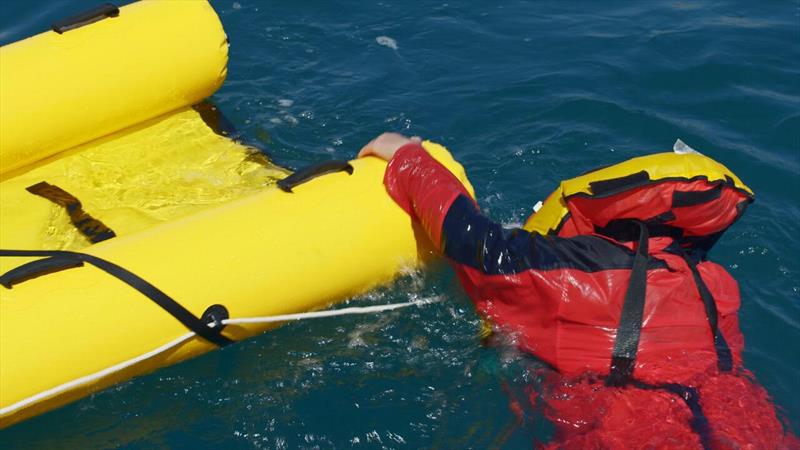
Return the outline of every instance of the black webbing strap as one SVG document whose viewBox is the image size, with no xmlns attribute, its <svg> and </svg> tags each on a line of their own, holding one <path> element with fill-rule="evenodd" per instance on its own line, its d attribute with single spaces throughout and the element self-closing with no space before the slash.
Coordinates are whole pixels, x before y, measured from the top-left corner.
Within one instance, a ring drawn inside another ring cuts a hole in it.
<svg viewBox="0 0 800 450">
<path fill-rule="evenodd" d="M 590 188 L 594 197 L 601 196 L 609 196 L 623 191 L 632 189 L 636 187 L 642 186 L 650 182 L 650 178 L 647 171 L 643 170 L 642 171 L 617 178 L 593 181 L 589 183 Z"/>
<path fill-rule="evenodd" d="M 57 186 L 52 185 L 46 182 L 40 182 L 25 189 L 33 194 L 40 196 L 52 202 L 65 208 L 73 225 L 92 243 L 97 243 L 117 236 L 110 228 L 84 211 L 81 202 L 75 197 Z"/>
<path fill-rule="evenodd" d="M 690 427 L 700 438 L 703 449 L 707 450 L 712 448 L 710 440 L 711 432 L 708 419 L 704 413 L 700 404 L 700 394 L 696 388 L 675 383 L 652 384 L 646 383 L 636 380 L 632 380 L 630 384 L 640 389 L 651 390 L 663 390 L 679 396 L 685 403 L 692 413 L 692 418 L 690 421 Z"/>
<path fill-rule="evenodd" d="M 672 195 L 672 202 L 671 207 L 673 208 L 694 206 L 710 202 L 720 198 L 723 191 L 724 185 L 720 183 L 708 190 L 702 191 L 674 191 Z"/>
<path fill-rule="evenodd" d="M 235 342 L 221 334 L 222 327 L 209 327 L 206 322 L 196 316 L 162 291 L 145 280 L 120 266 L 98 257 L 89 254 L 67 251 L 33 250 L 0 250 L 0 257 L 49 257 L 48 259 L 32 261 L 16 269 L 20 274 L 27 273 L 28 277 L 36 276 L 37 266 L 52 266 L 51 262 L 55 257 L 66 269 L 70 266 L 64 262 L 74 261 L 73 268 L 81 263 L 89 263 L 124 282 L 141 293 L 154 302 L 180 322 L 187 328 L 206 340 L 221 347 Z M 6 280 L 9 286 L 20 280 Z"/>
<path fill-rule="evenodd" d="M 630 379 L 632 375 L 639 343 L 646 296 L 647 273 L 649 244 L 648 245 L 649 233 L 647 228 L 643 223 L 636 221 L 639 228 L 639 238 L 634 258 L 629 282 L 625 296 L 612 355 L 610 371 L 606 382 L 607 386 L 624 386 Z"/>
<path fill-rule="evenodd" d="M 701 276 L 694 261 L 688 255 L 684 254 L 683 257 L 692 272 L 695 284 L 702 300 L 704 304 L 706 314 L 711 330 L 718 361 L 717 363 L 719 371 L 731 371 L 733 364 L 731 351 L 729 346 L 718 327 L 718 313 L 714 298 Z"/>
</svg>

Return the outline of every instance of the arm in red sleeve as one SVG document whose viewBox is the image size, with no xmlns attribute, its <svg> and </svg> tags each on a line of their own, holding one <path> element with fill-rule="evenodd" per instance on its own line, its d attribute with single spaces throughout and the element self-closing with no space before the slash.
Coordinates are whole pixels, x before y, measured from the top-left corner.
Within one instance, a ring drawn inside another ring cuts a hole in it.
<svg viewBox="0 0 800 450">
<path fill-rule="evenodd" d="M 504 230 L 501 225 L 481 214 L 477 206 L 458 179 L 424 150 L 421 145 L 415 143 L 406 145 L 397 151 L 387 167 L 384 180 L 388 193 L 403 209 L 420 222 L 437 249 L 454 262 L 480 270 L 484 274 L 516 273 L 530 267 L 530 257 L 537 242 L 543 239 L 536 234 L 531 240 L 531 234 L 523 230 Z M 539 246 L 550 247 L 549 242 L 539 242 Z"/>
<path fill-rule="evenodd" d="M 443 221 L 450 206 L 460 195 L 469 199 L 469 195 L 458 179 L 430 155 L 420 144 L 412 143 L 404 146 L 397 151 L 389 164 L 385 173 L 384 183 L 389 194 L 401 208 L 421 223 L 437 249 L 442 251 L 441 231 Z"/>
<path fill-rule="evenodd" d="M 482 214 L 459 180 L 431 156 L 417 143 L 406 145 L 397 151 L 387 167 L 384 180 L 388 193 L 404 210 L 421 223 L 435 247 L 456 264 L 471 267 L 486 275 L 515 274 L 531 269 L 548 270 L 563 268 L 574 268 L 590 271 L 601 261 L 612 255 L 621 257 L 620 267 L 630 267 L 629 255 L 607 240 L 590 236 L 571 238 L 545 236 L 519 229 L 506 229 Z"/>
</svg>

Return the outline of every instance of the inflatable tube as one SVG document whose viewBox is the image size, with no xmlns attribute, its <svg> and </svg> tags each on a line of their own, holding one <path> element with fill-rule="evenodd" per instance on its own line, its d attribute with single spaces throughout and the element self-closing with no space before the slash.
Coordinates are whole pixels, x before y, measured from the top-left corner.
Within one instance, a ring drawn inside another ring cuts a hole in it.
<svg viewBox="0 0 800 450">
<path fill-rule="evenodd" d="M 8 426 L 137 375 L 172 364 L 262 332 L 275 324 L 239 322 L 223 325 L 221 318 L 243 319 L 303 312 L 322 308 L 392 279 L 403 269 L 414 267 L 431 253 L 409 217 L 388 197 L 382 182 L 386 164 L 375 157 L 324 166 L 326 174 L 302 170 L 290 177 L 259 154 L 213 131 L 207 108 L 184 106 L 211 93 L 224 75 L 224 36 L 214 13 L 205 2 L 140 2 L 123 8 L 118 15 L 57 36 L 49 32 L 3 48 L 3 138 L 0 192 L 0 362 L 0 427 Z M 17 89 L 24 80 L 15 73 L 35 74 L 56 67 L 41 58 L 50 54 L 70 68 L 44 88 L 54 96 L 39 95 L 29 84 L 27 93 L 6 91 L 5 80 L 15 78 Z M 440 146 L 426 141 L 425 147 L 471 189 L 461 166 Z M 119 46 L 126 48 L 125 58 L 92 59 Z M 62 55 L 68 35 L 81 64 Z M 32 145 L 22 136 L 55 125 Z M 71 106 L 86 104 L 92 113 L 71 115 Z M 5 136 L 5 130 L 25 125 L 27 132 Z M 176 29 L 178 44 L 165 43 Z M 32 110 L 22 100 L 28 94 Z"/>
<path fill-rule="evenodd" d="M 118 15 L 61 34 L 50 31 L 0 48 L 0 166 L 0 176 L 61 151 L 199 101 L 211 95 L 222 83 L 226 74 L 228 41 L 217 15 L 206 0 L 184 1 L 140 1 L 120 8 Z"/>
<path fill-rule="evenodd" d="M 213 304 L 223 304 L 231 317 L 266 316 L 312 310 L 349 297 L 394 277 L 401 269 L 416 266 L 425 252 L 424 240 L 415 234 L 411 219 L 386 195 L 382 182 L 385 164 L 374 157 L 352 161 L 353 175 L 342 172 L 323 176 L 294 188 L 291 194 L 272 187 L 249 197 L 126 236 L 114 238 L 89 247 L 83 252 L 120 265 L 161 289 L 199 318 Z M 144 295 L 112 276 L 88 264 L 35 278 L 7 288 L 1 287 L 0 314 L 0 417 L 3 427 L 136 375 L 190 358 L 217 347 L 196 335 L 169 352 L 158 353 L 134 365 L 81 384 L 74 382 L 155 350 L 187 333 L 186 327 Z M 261 323 L 227 326 L 222 333 L 234 342 L 261 332 L 269 327 Z M 442 147 L 426 142 L 426 147 L 465 180 L 463 172 Z"/>
</svg>

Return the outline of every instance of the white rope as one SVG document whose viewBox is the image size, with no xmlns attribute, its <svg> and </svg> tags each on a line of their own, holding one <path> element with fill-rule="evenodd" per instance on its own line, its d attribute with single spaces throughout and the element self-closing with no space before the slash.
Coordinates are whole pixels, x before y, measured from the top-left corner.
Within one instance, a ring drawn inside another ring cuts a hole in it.
<svg viewBox="0 0 800 450">
<path fill-rule="evenodd" d="M 131 359 L 86 376 L 79 378 L 39 393 L 8 406 L 4 408 L 0 408 L 0 416 L 5 416 L 40 400 L 46 399 L 85 384 L 87 384 L 148 359 L 179 345 L 191 338 L 195 336 L 195 332 L 190 332 L 178 338 L 153 350 Z"/>
<path fill-rule="evenodd" d="M 391 304 L 362 307 L 351 307 L 339 309 L 280 315 L 244 318 L 229 319 L 225 319 L 221 321 L 224 325 L 233 324 L 264 323 L 269 323 L 300 320 L 330 317 L 336 316 L 347 315 L 365 314 L 388 311 L 413 306 L 419 306 L 438 302 L 440 298 L 434 297 L 434 298 L 418 300 L 408 302 Z M 216 324 L 212 323 L 208 325 L 213 328 Z"/>
<path fill-rule="evenodd" d="M 76 379 L 41 392 L 0 409 L 0 418 L 8 415 L 39 401 L 55 396 L 83 385 L 91 383 L 116 372 L 120 371 L 165 352 L 181 344 L 195 336 L 195 332 L 189 332 L 155 349 L 128 360 L 91 374 Z M 332 310 L 271 316 L 229 319 L 222 320 L 222 324 L 269 323 L 347 315 L 364 314 L 387 311 L 412 306 L 419 306 L 439 302 L 439 298 L 435 297 L 428 299 L 424 299 L 401 303 L 361 307 L 354 307 Z M 215 324 L 211 322 L 208 326 L 213 328 Z"/>
</svg>

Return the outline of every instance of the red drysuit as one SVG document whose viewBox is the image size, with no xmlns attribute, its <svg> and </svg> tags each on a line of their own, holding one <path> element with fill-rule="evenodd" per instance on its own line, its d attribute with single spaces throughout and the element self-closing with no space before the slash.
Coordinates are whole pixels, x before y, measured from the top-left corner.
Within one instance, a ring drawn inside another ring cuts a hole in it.
<svg viewBox="0 0 800 450">
<path fill-rule="evenodd" d="M 639 246 L 649 256 L 641 269 L 647 294 L 633 343 L 633 357 L 616 359 L 623 305 L 637 257 L 636 240 L 620 241 L 593 232 L 570 237 L 545 236 L 521 230 L 506 230 L 482 215 L 459 181 L 418 144 L 409 144 L 397 151 L 387 168 L 384 180 L 389 195 L 424 227 L 434 245 L 448 258 L 477 309 L 497 326 L 516 335 L 519 347 L 556 369 L 547 388 L 531 401 L 542 402 L 545 413 L 556 424 L 556 448 L 791 448 L 798 440 L 784 432 L 766 392 L 742 368 L 743 339 L 736 320 L 739 303 L 738 284 L 721 266 L 707 260 L 692 261 L 669 236 L 640 235 Z M 617 382 L 609 383 L 610 373 L 623 374 Z M 724 193 L 715 196 L 725 201 Z"/>
</svg>

